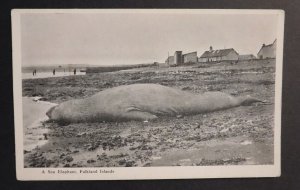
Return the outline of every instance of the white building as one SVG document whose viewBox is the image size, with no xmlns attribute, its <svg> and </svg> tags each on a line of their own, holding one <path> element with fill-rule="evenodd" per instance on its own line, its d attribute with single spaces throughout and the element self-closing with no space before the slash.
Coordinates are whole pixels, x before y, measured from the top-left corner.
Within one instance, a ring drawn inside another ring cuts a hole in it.
<svg viewBox="0 0 300 190">
<path fill-rule="evenodd" d="M 258 59 L 276 58 L 276 38 L 273 43 L 268 45 L 263 44 L 257 55 Z"/>
</svg>

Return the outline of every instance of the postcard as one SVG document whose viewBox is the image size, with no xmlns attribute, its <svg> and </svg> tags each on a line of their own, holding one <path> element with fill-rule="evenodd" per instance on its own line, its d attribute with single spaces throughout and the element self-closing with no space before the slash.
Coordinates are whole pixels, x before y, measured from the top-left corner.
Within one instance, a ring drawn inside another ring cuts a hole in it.
<svg viewBox="0 0 300 190">
<path fill-rule="evenodd" d="M 121 180 L 154 179 L 217 178 L 279 177 L 281 173 L 281 106 L 284 20 L 284 10 L 243 10 L 167 9 L 14 9 L 12 14 L 13 72 L 16 163 L 17 180 Z"/>
</svg>

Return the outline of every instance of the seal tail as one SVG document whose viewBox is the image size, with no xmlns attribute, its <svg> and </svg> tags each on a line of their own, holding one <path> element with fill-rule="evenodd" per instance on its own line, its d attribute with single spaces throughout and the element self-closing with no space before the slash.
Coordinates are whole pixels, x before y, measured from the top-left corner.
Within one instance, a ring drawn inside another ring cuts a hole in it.
<svg viewBox="0 0 300 190">
<path fill-rule="evenodd" d="M 254 98 L 249 95 L 245 97 L 242 97 L 240 100 L 240 104 L 243 106 L 248 106 L 253 104 L 254 103 L 260 103 L 266 105 L 272 104 L 266 101 L 267 100 L 262 100 L 255 98 Z"/>
</svg>

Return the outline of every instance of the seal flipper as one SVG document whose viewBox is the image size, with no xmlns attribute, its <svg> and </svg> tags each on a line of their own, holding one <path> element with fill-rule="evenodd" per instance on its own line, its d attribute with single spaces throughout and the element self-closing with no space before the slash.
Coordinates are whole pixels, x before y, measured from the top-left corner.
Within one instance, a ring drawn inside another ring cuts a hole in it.
<svg viewBox="0 0 300 190">
<path fill-rule="evenodd" d="M 134 111 L 126 112 L 127 113 L 123 116 L 125 116 L 127 120 L 138 120 L 143 121 L 156 119 L 159 118 L 155 115 L 148 112 L 135 110 Z"/>
<path fill-rule="evenodd" d="M 126 110 L 126 112 L 138 111 L 142 111 L 142 110 L 134 106 L 130 106 L 132 107 L 128 107 Z"/>
</svg>

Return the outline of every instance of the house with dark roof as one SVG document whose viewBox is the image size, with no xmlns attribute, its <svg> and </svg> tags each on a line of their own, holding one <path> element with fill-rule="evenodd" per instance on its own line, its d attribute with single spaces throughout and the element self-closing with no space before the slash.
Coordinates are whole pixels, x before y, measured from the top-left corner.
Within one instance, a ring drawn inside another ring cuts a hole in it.
<svg viewBox="0 0 300 190">
<path fill-rule="evenodd" d="M 208 62 L 225 61 L 234 61 L 238 60 L 239 54 L 232 48 L 228 49 L 224 49 L 214 50 L 213 49 L 211 46 L 209 51 L 206 51 L 200 56 L 198 61 L 201 62 Z"/>
<path fill-rule="evenodd" d="M 276 58 L 276 38 L 273 43 L 268 45 L 263 44 L 261 48 L 257 54 L 257 57 L 260 59 L 275 58 Z"/>
<path fill-rule="evenodd" d="M 257 58 L 252 54 L 245 54 L 243 55 L 239 55 L 239 56 L 238 60 L 242 60 L 240 61 L 247 60 L 252 60 Z"/>
</svg>

